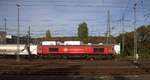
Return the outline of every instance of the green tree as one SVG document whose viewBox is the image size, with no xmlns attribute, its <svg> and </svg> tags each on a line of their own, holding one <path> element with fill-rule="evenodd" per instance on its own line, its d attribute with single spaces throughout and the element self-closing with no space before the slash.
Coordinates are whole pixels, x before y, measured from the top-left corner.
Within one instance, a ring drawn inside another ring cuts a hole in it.
<svg viewBox="0 0 150 80">
<path fill-rule="evenodd" d="M 138 28 L 137 29 L 137 34 L 138 42 L 137 40 L 138 46 L 138 53 L 143 56 L 143 55 L 150 56 L 150 36 L 149 38 L 150 34 L 150 26 L 149 25 L 147 26 L 143 26 L 145 25 L 142 26 Z"/>
<path fill-rule="evenodd" d="M 136 34 L 137 38 L 137 53 L 139 53 L 141 55 L 146 54 L 150 55 L 149 52 L 150 54 L 150 36 L 149 38 L 150 34 L 150 26 L 149 25 L 147 26 L 143 26 L 145 25 L 141 26 L 136 29 L 137 35 Z M 120 35 L 116 37 L 116 40 L 117 42 L 122 44 L 122 36 L 126 37 L 125 38 L 125 42 L 124 40 L 125 45 L 124 43 L 125 47 L 124 45 L 125 49 L 125 54 L 129 55 L 133 55 L 134 50 L 133 52 L 134 46 L 134 31 L 132 32 L 127 32 L 123 34 L 120 34 Z"/>
<path fill-rule="evenodd" d="M 127 32 L 123 34 L 120 34 L 119 37 L 118 35 L 116 39 L 117 43 L 121 43 L 121 48 L 122 46 L 122 36 L 126 37 L 125 38 L 124 43 L 124 50 L 125 48 L 124 53 L 120 54 L 124 56 L 126 55 L 130 55 L 128 56 L 133 55 L 133 51 L 134 43 L 133 44 L 134 40 L 134 32 Z"/>
<path fill-rule="evenodd" d="M 48 30 L 47 29 L 46 34 L 45 40 L 50 40 L 51 38 L 50 30 Z"/>
<path fill-rule="evenodd" d="M 136 30 L 137 32 L 138 41 L 139 39 L 142 43 L 148 40 L 149 40 L 150 32 L 150 28 L 143 25 L 143 26 L 140 27 Z"/>
<path fill-rule="evenodd" d="M 84 22 L 80 24 L 79 23 L 78 32 L 78 38 L 79 40 L 85 42 L 83 43 L 88 43 L 88 28 L 86 23 Z"/>
</svg>

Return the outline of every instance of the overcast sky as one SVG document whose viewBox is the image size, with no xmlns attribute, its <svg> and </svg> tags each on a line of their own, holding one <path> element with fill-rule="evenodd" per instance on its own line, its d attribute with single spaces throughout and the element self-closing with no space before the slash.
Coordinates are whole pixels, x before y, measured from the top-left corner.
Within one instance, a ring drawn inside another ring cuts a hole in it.
<svg viewBox="0 0 150 80">
<path fill-rule="evenodd" d="M 107 11 L 110 10 L 110 24 L 112 29 L 111 32 L 112 35 L 116 35 L 120 33 L 122 29 L 122 27 L 120 23 L 120 21 L 123 15 L 124 15 L 125 19 L 125 30 L 126 32 L 131 31 L 133 31 L 134 27 L 133 26 L 134 18 L 133 7 L 136 2 L 137 4 L 137 27 L 141 26 L 142 25 L 146 25 L 150 24 L 150 9 L 149 4 L 150 6 L 150 0 L 0 0 L 0 27 L 1 31 L 3 30 L 4 26 L 4 18 L 8 19 L 7 20 L 7 29 L 8 27 L 7 33 L 11 34 L 16 35 L 17 23 L 17 9 L 16 4 L 20 4 L 21 5 L 20 10 L 20 33 L 22 36 L 26 34 L 28 29 L 29 24 L 31 27 L 32 36 L 35 37 L 39 37 L 45 36 L 45 31 L 50 28 L 52 36 L 77 36 L 77 32 L 78 24 L 85 22 L 88 24 L 89 31 L 89 35 L 94 36 L 104 35 L 105 32 L 106 34 L 107 24 Z"/>
</svg>

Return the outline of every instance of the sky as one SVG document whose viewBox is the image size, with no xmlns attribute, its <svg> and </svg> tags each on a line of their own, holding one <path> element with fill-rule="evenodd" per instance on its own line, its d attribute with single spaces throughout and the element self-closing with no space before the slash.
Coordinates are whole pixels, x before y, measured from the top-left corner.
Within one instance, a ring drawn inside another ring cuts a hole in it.
<svg viewBox="0 0 150 80">
<path fill-rule="evenodd" d="M 20 35 L 23 36 L 27 34 L 28 28 L 30 25 L 31 29 L 31 36 L 34 37 L 44 37 L 45 35 L 45 31 L 49 29 L 51 32 L 52 37 L 60 37 L 73 36 L 77 36 L 77 33 L 78 25 L 84 22 L 86 22 L 88 26 L 89 34 L 91 36 L 104 36 L 107 30 L 107 13 L 109 9 L 110 11 L 110 19 L 111 35 L 115 36 L 121 33 L 122 33 L 122 25 L 121 21 L 123 16 L 124 18 L 124 24 L 125 32 L 133 31 L 134 29 L 134 24 L 133 26 L 134 20 L 134 12 L 133 8 L 134 4 L 137 4 L 136 9 L 136 27 L 138 27 L 142 25 L 146 25 L 150 24 L 150 9 L 149 4 L 150 6 L 150 0 L 0 0 L 0 31 L 4 31 L 4 18 L 8 19 L 7 20 L 7 33 L 9 34 L 16 35 L 17 33 L 17 8 L 16 4 L 20 4 Z"/>
</svg>

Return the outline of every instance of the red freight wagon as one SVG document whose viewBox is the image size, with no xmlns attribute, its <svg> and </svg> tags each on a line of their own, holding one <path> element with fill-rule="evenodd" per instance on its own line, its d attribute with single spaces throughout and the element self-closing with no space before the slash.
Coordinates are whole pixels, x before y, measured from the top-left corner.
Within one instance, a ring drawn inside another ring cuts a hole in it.
<svg viewBox="0 0 150 80">
<path fill-rule="evenodd" d="M 113 57 L 115 53 L 114 48 L 114 46 L 110 44 L 107 44 L 103 45 L 48 45 L 44 46 L 40 45 L 37 47 L 37 54 L 41 56 L 50 55 L 48 56 L 59 57 L 57 56 L 62 57 L 85 57 L 90 58 L 88 57 L 92 58 L 90 57 L 95 58 L 104 56 L 107 57 L 105 56 Z"/>
</svg>

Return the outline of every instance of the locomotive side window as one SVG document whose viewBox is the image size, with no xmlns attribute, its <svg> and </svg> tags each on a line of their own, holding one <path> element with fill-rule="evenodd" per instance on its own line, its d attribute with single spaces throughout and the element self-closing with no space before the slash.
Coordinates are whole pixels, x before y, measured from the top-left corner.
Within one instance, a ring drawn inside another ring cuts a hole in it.
<svg viewBox="0 0 150 80">
<path fill-rule="evenodd" d="M 41 51 L 42 49 L 41 48 L 37 48 L 37 50 Z"/>
<path fill-rule="evenodd" d="M 58 48 L 49 48 L 49 52 L 58 52 Z"/>
<path fill-rule="evenodd" d="M 104 52 L 104 48 L 94 48 L 94 52 Z"/>
<path fill-rule="evenodd" d="M 109 51 L 113 51 L 114 49 L 113 48 L 109 48 Z"/>
</svg>

